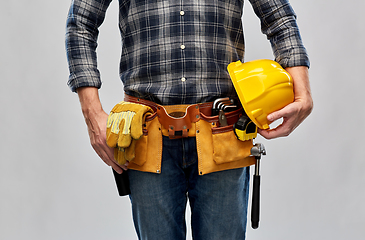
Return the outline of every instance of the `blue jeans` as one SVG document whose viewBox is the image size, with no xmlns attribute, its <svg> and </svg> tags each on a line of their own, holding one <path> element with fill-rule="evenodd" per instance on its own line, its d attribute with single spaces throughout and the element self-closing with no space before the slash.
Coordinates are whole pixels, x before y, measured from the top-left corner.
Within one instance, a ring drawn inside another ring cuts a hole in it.
<svg viewBox="0 0 365 240">
<path fill-rule="evenodd" d="M 195 138 L 187 138 L 171 140 L 164 136 L 163 143 L 162 169 L 160 174 L 142 172 L 133 170 L 129 170 L 131 192 L 130 196 L 134 223 L 138 237 L 142 240 L 181 240 L 186 239 L 186 232 L 185 213 L 188 198 L 192 212 L 191 220 L 193 240 L 245 240 L 249 183 L 249 167 L 218 172 L 207 174 L 202 176 L 198 174 L 198 164 Z"/>
</svg>

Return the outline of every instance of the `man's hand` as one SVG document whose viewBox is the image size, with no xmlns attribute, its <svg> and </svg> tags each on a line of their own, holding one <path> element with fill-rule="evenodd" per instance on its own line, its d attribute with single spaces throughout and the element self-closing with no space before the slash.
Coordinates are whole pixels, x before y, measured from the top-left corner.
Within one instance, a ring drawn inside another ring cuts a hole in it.
<svg viewBox="0 0 365 240">
<path fill-rule="evenodd" d="M 262 135 L 265 139 L 270 139 L 287 136 L 294 131 L 296 127 L 300 125 L 304 120 L 311 112 L 313 107 L 313 101 L 311 95 L 310 86 L 309 81 L 308 68 L 303 66 L 294 67 L 286 68 L 286 71 L 292 76 L 294 84 L 294 102 L 288 105 L 282 109 L 272 113 L 267 116 L 267 119 L 272 122 L 277 120 L 283 118 L 283 123 L 274 129 L 269 129 L 265 130 L 261 129 L 258 129 L 258 133 Z"/>
<path fill-rule="evenodd" d="M 84 87 L 76 89 L 80 100 L 82 110 L 87 126 L 91 144 L 94 150 L 105 163 L 113 168 L 116 172 L 121 173 L 127 169 L 128 161 L 125 165 L 121 166 L 118 165 L 114 158 L 114 150 L 106 144 L 106 126 L 108 115 L 102 108 L 99 98 L 97 88 L 91 87 Z"/>
</svg>

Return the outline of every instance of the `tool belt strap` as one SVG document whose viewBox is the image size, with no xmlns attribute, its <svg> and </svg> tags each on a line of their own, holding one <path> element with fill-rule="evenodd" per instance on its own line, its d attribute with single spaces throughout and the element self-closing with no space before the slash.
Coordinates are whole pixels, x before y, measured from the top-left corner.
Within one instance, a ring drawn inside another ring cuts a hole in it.
<svg viewBox="0 0 365 240">
<path fill-rule="evenodd" d="M 203 175 L 208 173 L 249 166 L 255 163 L 255 158 L 250 156 L 250 150 L 252 147 L 252 140 L 246 141 L 242 141 L 238 140 L 233 132 L 233 124 L 237 122 L 242 113 L 242 109 L 224 113 L 227 119 L 227 126 L 220 126 L 218 116 L 211 116 L 212 103 L 208 103 L 187 105 L 172 105 L 162 106 L 150 101 L 129 96 L 125 96 L 125 101 L 144 104 L 152 108 L 155 112 L 151 115 L 146 117 L 143 129 L 144 133 L 141 139 L 136 141 L 135 150 L 135 158 L 129 162 L 128 168 L 140 171 L 157 173 L 161 173 L 163 145 L 163 136 L 167 136 L 171 138 L 181 138 L 187 136 L 192 136 L 196 137 L 198 160 L 198 165 L 199 174 Z"/>
<path fill-rule="evenodd" d="M 141 104 L 146 105 L 152 108 L 154 112 L 156 112 L 158 106 L 162 106 L 154 102 L 150 101 L 140 98 L 134 97 L 129 95 L 125 95 L 124 101 L 129 102 L 137 103 Z M 199 106 L 199 111 L 204 114 L 204 115 L 209 116 L 211 115 L 212 105 L 213 107 L 213 102 L 206 102 L 208 103 L 204 103 L 194 104 Z M 186 106 L 191 106 L 189 105 L 165 105 L 162 107 L 164 107 L 170 111 L 175 110 L 177 108 L 181 109 L 179 108 Z"/>
<path fill-rule="evenodd" d="M 186 105 L 165 105 L 163 106 L 147 100 L 127 95 L 125 95 L 125 101 L 130 102 L 141 104 L 148 106 L 152 108 L 154 112 L 154 114 L 146 118 L 146 121 L 157 116 L 162 126 L 162 134 L 171 138 L 175 138 L 190 137 L 196 136 L 196 128 L 195 123 L 201 119 L 211 123 L 213 127 L 219 126 L 218 120 L 218 116 L 211 116 L 212 110 L 213 102 L 202 103 Z M 226 131 L 232 130 L 232 125 L 237 122 L 243 109 L 240 109 L 232 112 L 226 113 L 227 121 L 229 125 L 226 128 L 222 128 Z"/>
</svg>

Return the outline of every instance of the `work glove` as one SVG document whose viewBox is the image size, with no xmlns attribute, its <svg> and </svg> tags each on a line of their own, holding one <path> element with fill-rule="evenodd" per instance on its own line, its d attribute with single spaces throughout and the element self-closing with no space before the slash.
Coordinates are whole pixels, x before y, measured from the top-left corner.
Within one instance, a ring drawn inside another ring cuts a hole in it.
<svg viewBox="0 0 365 240">
<path fill-rule="evenodd" d="M 141 138 L 143 134 L 143 125 L 145 121 L 145 117 L 153 113 L 153 110 L 149 107 L 144 105 L 133 103 L 126 102 L 122 101 L 113 107 L 108 117 L 107 124 L 107 146 L 114 148 L 114 156 L 119 164 L 123 164 L 127 161 L 133 160 L 134 156 L 135 141 Z"/>
<path fill-rule="evenodd" d="M 118 164 L 122 165 L 126 163 L 126 161 L 130 161 L 134 159 L 135 155 L 135 149 L 136 141 L 138 140 L 132 139 L 131 145 L 127 148 L 122 148 L 118 147 L 114 148 L 114 158 L 118 163 Z"/>
</svg>

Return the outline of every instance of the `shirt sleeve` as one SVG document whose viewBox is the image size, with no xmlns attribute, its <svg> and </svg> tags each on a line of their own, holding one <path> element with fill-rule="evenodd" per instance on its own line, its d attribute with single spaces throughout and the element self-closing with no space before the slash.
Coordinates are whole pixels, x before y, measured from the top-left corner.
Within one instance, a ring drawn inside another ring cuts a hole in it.
<svg viewBox="0 0 365 240">
<path fill-rule="evenodd" d="M 296 20 L 296 15 L 288 0 L 250 0 L 256 15 L 260 18 L 262 31 L 270 41 L 276 61 L 284 68 L 298 66 L 305 66 L 309 67 L 310 64 L 307 52 L 302 42 L 298 26 Z"/>
<path fill-rule="evenodd" d="M 69 79 L 67 84 L 74 93 L 77 88 L 90 86 L 100 88 L 101 86 L 100 74 L 97 68 L 97 57 L 96 53 L 98 33 L 99 33 L 98 28 L 104 20 L 106 11 L 112 0 L 73 0 L 70 7 L 66 24 L 66 34 L 65 41 L 67 57 L 70 74 Z"/>
</svg>

